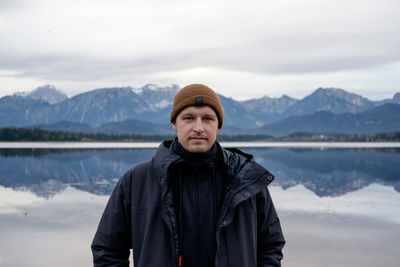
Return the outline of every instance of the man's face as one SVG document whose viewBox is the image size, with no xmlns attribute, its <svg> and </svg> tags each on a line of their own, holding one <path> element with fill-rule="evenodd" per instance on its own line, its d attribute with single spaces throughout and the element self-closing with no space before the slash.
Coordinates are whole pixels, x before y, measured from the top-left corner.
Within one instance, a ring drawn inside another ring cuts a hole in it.
<svg viewBox="0 0 400 267">
<path fill-rule="evenodd" d="M 173 129 L 177 132 L 178 140 L 183 147 L 188 151 L 194 153 L 203 153 L 209 151 L 215 142 L 218 131 L 218 118 L 214 110 L 208 106 L 189 106 L 181 111 L 176 118 L 175 122 L 173 122 Z"/>
</svg>

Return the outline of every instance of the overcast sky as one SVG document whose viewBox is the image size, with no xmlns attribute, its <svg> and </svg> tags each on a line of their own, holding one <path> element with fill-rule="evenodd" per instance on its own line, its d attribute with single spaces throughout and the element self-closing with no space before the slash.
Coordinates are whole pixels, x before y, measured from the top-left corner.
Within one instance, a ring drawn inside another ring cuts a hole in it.
<svg viewBox="0 0 400 267">
<path fill-rule="evenodd" d="M 238 100 L 264 96 L 279 97 L 283 94 L 298 98 L 304 97 L 319 87 L 336 87 L 365 96 L 374 100 L 392 97 L 394 93 L 400 92 L 400 0 L 252 0 L 113 0 L 0 0 L 0 97 L 18 91 L 29 91 L 41 85 L 51 84 L 71 95 L 97 88 L 121 86 L 141 87 L 148 83 L 163 85 L 174 83 L 182 86 L 192 83 L 204 83 L 224 95 Z"/>
</svg>

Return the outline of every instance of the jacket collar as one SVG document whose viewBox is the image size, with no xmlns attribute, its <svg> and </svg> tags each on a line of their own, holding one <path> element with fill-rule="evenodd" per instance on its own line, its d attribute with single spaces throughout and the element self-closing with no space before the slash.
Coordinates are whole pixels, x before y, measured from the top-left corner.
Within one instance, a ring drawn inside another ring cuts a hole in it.
<svg viewBox="0 0 400 267">
<path fill-rule="evenodd" d="M 227 174 L 231 177 L 233 184 L 237 186 L 249 183 L 267 173 L 268 175 L 268 182 L 269 183 L 273 180 L 273 176 L 263 167 L 254 161 L 253 156 L 242 151 L 236 148 L 222 148 L 220 144 L 216 142 L 217 147 L 223 156 L 223 164 Z M 172 165 L 183 161 L 182 157 L 173 151 L 172 144 L 174 140 L 168 140 L 161 143 L 157 151 L 153 157 L 154 166 L 159 177 L 163 196 L 165 195 L 168 189 L 168 183 L 167 183 L 169 167 Z"/>
<path fill-rule="evenodd" d="M 172 145 L 174 141 L 172 140 L 168 140 L 162 142 L 153 158 L 156 168 L 160 170 L 164 176 L 167 174 L 168 169 L 171 164 L 181 161 L 182 157 L 173 151 Z M 224 149 L 216 140 L 215 144 L 218 150 L 222 151 L 223 159 L 223 163 L 226 167 L 234 169 L 233 173 L 236 174 L 240 171 L 241 167 L 247 163 L 253 160 L 253 155 L 245 153 L 240 150 L 236 148 L 228 148 Z"/>
</svg>

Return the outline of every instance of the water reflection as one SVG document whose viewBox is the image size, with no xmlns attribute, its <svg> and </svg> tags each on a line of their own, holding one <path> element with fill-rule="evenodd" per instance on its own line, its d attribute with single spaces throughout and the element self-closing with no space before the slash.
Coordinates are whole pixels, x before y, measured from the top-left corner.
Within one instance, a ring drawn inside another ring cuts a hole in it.
<svg viewBox="0 0 400 267">
<path fill-rule="evenodd" d="M 385 214 L 391 216 L 393 210 L 389 211 L 383 206 L 390 202 L 375 193 L 381 191 L 386 194 L 391 192 L 388 186 L 373 186 L 358 191 L 355 195 L 342 196 L 335 198 L 325 198 L 324 202 L 310 191 L 300 185 L 284 191 L 278 186 L 271 187 L 271 192 L 278 210 L 287 241 L 283 265 L 289 267 L 332 266 L 397 266 L 400 234 L 399 225 L 400 221 L 386 220 Z M 77 267 L 92 266 L 90 244 L 108 197 L 96 195 L 67 186 L 63 191 L 51 198 L 46 199 L 29 192 L 18 191 L 0 186 L 0 266 L 13 266 L 18 267 L 35 266 L 48 267 L 52 266 L 65 267 L 73 266 Z M 371 216 L 367 216 L 357 211 L 357 207 L 362 209 L 363 205 L 367 207 Z M 352 205 L 355 214 L 344 212 L 348 204 Z M 399 204 L 400 200 L 397 196 L 397 198 L 392 207 Z M 376 217 L 375 211 L 382 212 Z M 23 259 L 30 259 L 26 263 Z"/>
<path fill-rule="evenodd" d="M 393 186 L 396 191 L 400 192 L 400 149 L 327 149 L 323 150 L 319 149 L 285 149 L 277 148 L 275 149 L 247 149 L 246 151 L 254 155 L 257 161 L 269 169 L 277 178 L 275 182 L 285 188 L 300 184 L 313 191 L 319 196 L 336 196 L 345 194 L 362 188 L 373 183 Z"/>
<path fill-rule="evenodd" d="M 28 189 L 39 196 L 50 197 L 69 186 L 99 195 L 109 195 L 119 177 L 135 164 L 150 159 L 156 149 L 0 149 L 0 185 L 16 189 Z M 339 196 L 362 188 L 373 183 L 393 186 L 396 191 L 400 192 L 400 149 L 327 149 L 323 150 L 307 149 L 267 148 L 248 148 L 243 150 L 254 155 L 256 159 L 276 176 L 274 184 L 286 188 L 301 184 L 319 196 Z"/>
<path fill-rule="evenodd" d="M 50 198 L 39 197 L 30 192 L 14 190 L 10 188 L 0 187 L 0 266 L 31 267 L 37 266 L 46 267 L 56 266 L 61 267 L 77 267 L 92 266 L 90 244 L 95 232 L 99 219 L 109 196 L 99 196 L 67 186 L 64 190 Z"/>
<path fill-rule="evenodd" d="M 49 197 L 61 191 L 68 185 L 89 192 L 100 195 L 105 195 L 110 194 L 116 182 L 122 174 L 134 165 L 145 160 L 150 159 L 155 150 L 151 149 L 79 149 L 75 150 L 55 149 L 6 149 L 0 151 L 0 185 L 17 189 L 28 189 L 39 196 Z"/>
<path fill-rule="evenodd" d="M 351 149 L 329 149 L 325 150 L 272 148 L 247 148 L 243 151 L 250 153 L 277 177 L 269 189 L 279 214 L 287 242 L 283 265 L 289 267 L 332 266 L 397 266 L 400 234 L 400 213 L 398 209 L 400 202 L 399 186 L 400 176 L 400 151 L 396 149 L 373 150 Z M 82 267 L 91 265 L 90 243 L 110 193 L 119 177 L 135 164 L 150 159 L 156 149 L 0 149 L 0 266 Z"/>
</svg>

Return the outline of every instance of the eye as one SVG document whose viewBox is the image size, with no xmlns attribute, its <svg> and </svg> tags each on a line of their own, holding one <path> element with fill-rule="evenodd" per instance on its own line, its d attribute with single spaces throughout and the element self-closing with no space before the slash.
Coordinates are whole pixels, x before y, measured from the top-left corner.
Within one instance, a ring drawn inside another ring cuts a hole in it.
<svg viewBox="0 0 400 267">
<path fill-rule="evenodd" d="M 184 115 L 183 120 L 191 120 L 194 118 L 191 116 L 185 116 Z"/>
</svg>

